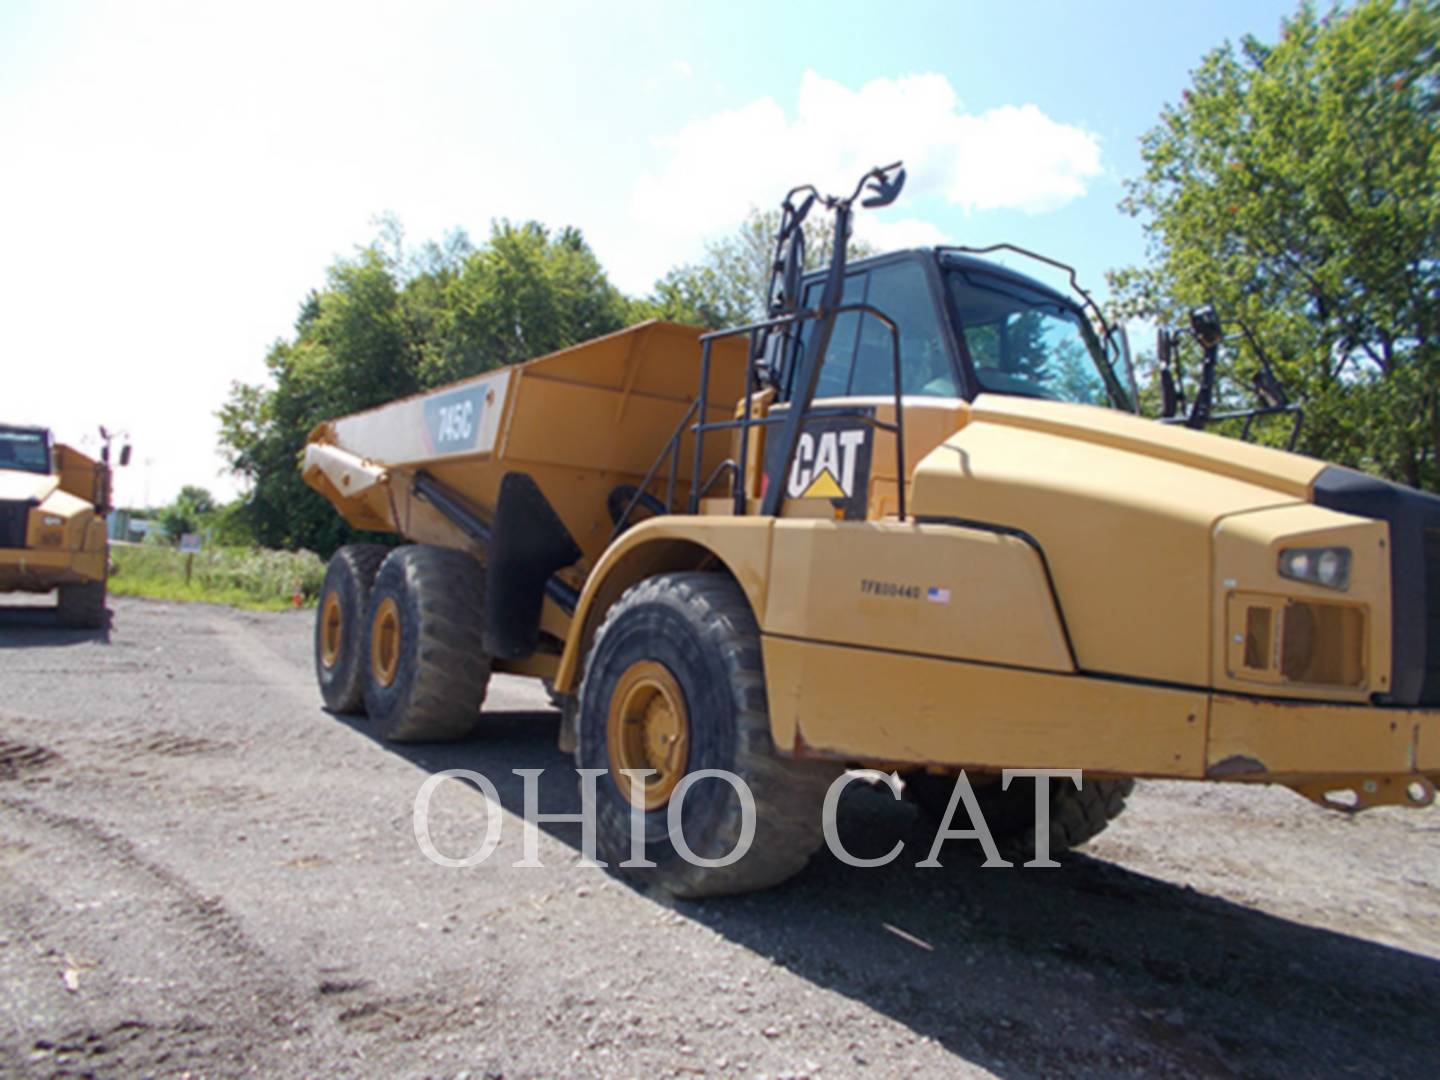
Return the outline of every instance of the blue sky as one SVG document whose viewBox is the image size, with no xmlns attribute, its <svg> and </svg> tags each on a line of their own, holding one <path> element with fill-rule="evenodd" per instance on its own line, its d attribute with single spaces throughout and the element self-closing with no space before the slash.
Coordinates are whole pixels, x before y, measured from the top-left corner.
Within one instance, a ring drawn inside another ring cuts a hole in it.
<svg viewBox="0 0 1440 1080">
<path fill-rule="evenodd" d="M 416 244 L 459 225 L 481 240 L 496 216 L 581 226 L 620 287 L 641 293 L 670 266 L 699 256 L 704 243 L 801 180 L 846 187 L 864 166 L 905 156 L 913 168 L 906 196 L 862 226 L 880 248 L 941 240 L 978 245 L 1008 240 L 1074 263 L 1087 283 L 1101 289 L 1105 269 L 1143 258 L 1140 227 L 1116 210 L 1123 179 L 1139 171 L 1138 140 L 1208 48 L 1249 32 L 1272 40 L 1293 2 L 1137 3 L 832 3 L 370 4 L 28 3 L 0 0 L 0 237 L 0 356 L 5 420 L 50 423 L 62 437 L 82 442 L 99 422 L 131 430 L 138 464 L 118 481 L 121 500 L 163 502 L 186 482 L 233 494 L 214 453 L 215 413 L 232 379 L 258 380 L 267 344 L 290 331 L 299 302 L 333 260 L 373 237 L 376 214 L 394 212 Z"/>
</svg>

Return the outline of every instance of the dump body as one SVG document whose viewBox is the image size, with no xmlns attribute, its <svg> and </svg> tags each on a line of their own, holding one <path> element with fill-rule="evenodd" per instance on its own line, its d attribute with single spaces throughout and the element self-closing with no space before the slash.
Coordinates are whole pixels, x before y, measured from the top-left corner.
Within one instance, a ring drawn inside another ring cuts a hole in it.
<svg viewBox="0 0 1440 1080">
<path fill-rule="evenodd" d="M 618 487 L 639 485 L 653 466 L 652 491 L 673 485 L 676 502 L 688 497 L 693 440 L 687 436 L 679 446 L 680 473 L 661 453 L 695 401 L 701 352 L 696 328 L 661 322 L 649 322 L 551 355 L 475 377 L 321 425 L 311 435 L 302 464 L 303 476 L 357 528 L 397 533 L 413 541 L 483 551 L 469 535 L 415 493 L 415 479 L 424 474 L 459 496 L 482 521 L 492 521 L 505 475 L 519 472 L 532 478 L 582 553 L 580 560 L 560 572 L 577 590 L 610 542 L 614 524 L 608 503 Z M 729 341 L 714 350 L 708 421 L 729 419 L 744 390 L 746 351 L 741 342 Z M 707 477 L 729 455 L 728 443 L 710 440 L 701 466 Z"/>
<path fill-rule="evenodd" d="M 68 446 L 54 443 L 46 429 L 0 425 L 0 592 L 18 591 L 44 593 L 58 588 L 95 585 L 105 580 L 108 555 L 105 519 L 109 501 L 110 476 L 108 467 Z"/>
</svg>

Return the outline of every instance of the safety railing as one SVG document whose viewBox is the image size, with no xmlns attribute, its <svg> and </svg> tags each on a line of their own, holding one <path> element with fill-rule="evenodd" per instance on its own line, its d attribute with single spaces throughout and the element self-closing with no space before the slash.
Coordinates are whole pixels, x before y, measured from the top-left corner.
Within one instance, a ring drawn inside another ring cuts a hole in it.
<svg viewBox="0 0 1440 1080">
<path fill-rule="evenodd" d="M 890 332 L 894 419 L 892 423 L 864 410 L 826 407 L 822 413 L 825 418 L 848 417 L 895 436 L 898 517 L 903 522 L 907 516 L 903 394 L 898 327 L 891 318 L 867 302 L 839 305 L 826 312 L 810 309 L 702 335 L 701 367 L 698 394 L 615 523 L 612 540 L 626 529 L 631 514 L 642 502 L 665 460 L 670 459 L 666 486 L 665 513 L 673 513 L 682 439 L 687 430 L 694 436 L 687 513 L 698 514 L 701 500 L 726 473 L 732 476 L 734 512 L 739 517 L 747 512 L 746 480 L 749 464 L 750 430 L 784 423 L 786 416 L 753 417 L 756 388 L 755 362 L 747 362 L 743 416 L 729 421 L 707 421 L 714 341 L 749 334 L 752 358 L 763 335 L 811 320 L 834 319 L 850 311 L 873 317 Z M 738 459 L 725 458 L 702 483 L 700 477 L 703 468 L 705 436 L 711 432 L 740 431 Z M 812 394 L 809 400 L 789 402 L 789 409 L 800 408 L 805 422 L 815 415 Z M 771 483 L 780 482 L 793 464 L 786 460 Z"/>
</svg>

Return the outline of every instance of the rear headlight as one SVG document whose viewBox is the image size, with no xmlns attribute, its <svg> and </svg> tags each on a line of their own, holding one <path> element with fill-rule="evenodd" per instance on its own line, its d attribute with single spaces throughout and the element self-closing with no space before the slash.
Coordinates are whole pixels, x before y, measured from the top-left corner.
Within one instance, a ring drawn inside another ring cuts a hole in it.
<svg viewBox="0 0 1440 1080">
<path fill-rule="evenodd" d="M 1278 570 L 1281 576 L 1295 580 L 1342 591 L 1348 588 L 1352 555 L 1351 549 L 1346 547 L 1285 548 L 1279 555 Z"/>
</svg>

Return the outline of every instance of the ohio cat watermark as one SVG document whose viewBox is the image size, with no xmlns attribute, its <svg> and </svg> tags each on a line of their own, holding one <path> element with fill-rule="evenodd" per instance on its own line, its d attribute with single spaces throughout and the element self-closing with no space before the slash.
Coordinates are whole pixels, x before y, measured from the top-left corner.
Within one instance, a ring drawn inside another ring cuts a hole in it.
<svg viewBox="0 0 1440 1080">
<path fill-rule="evenodd" d="M 677 855 L 694 866 L 723 869 L 745 857 L 755 840 L 757 807 L 753 794 L 743 778 L 725 769 L 704 769 L 685 774 L 674 787 L 664 810 L 668 839 Z M 422 783 L 415 798 L 413 815 L 414 833 L 421 852 L 431 861 L 446 868 L 465 868 L 482 864 L 492 857 L 500 844 L 504 815 L 499 791 L 488 777 L 471 769 L 450 769 L 433 774 Z M 512 867 L 542 867 L 539 838 L 541 824 L 580 824 L 582 833 L 582 865 L 601 867 L 609 865 L 596 857 L 597 785 L 606 769 L 579 769 L 582 809 L 577 813 L 542 813 L 539 808 L 539 782 L 544 769 L 513 769 L 523 783 L 523 827 L 522 856 Z M 742 817 L 741 832 L 731 851 L 711 859 L 694 853 L 684 833 L 684 806 L 693 788 L 705 781 L 728 784 L 738 799 Z M 430 830 L 430 804 L 436 789 L 449 778 L 470 783 L 481 792 L 487 803 L 485 835 L 476 849 L 460 857 L 438 851 Z M 984 867 L 1009 867 L 1015 865 L 1001 857 L 967 774 L 958 772 L 953 790 L 927 857 L 914 865 L 924 868 L 939 867 L 942 845 L 951 840 L 978 840 L 985 855 Z M 847 786 L 859 781 L 887 787 L 897 801 L 903 797 L 903 783 L 898 774 L 869 769 L 846 770 L 830 785 L 820 810 L 826 846 L 839 861 L 856 868 L 884 867 L 901 857 L 905 844 L 898 840 L 887 854 L 871 858 L 858 857 L 845 847 L 836 821 L 839 801 Z M 1027 868 L 1053 868 L 1061 865 L 1050 857 L 1050 783 L 1073 783 L 1077 791 L 1084 785 L 1081 769 L 1005 769 L 1000 776 L 1003 791 L 1017 778 L 1034 778 L 1035 839 L 1033 857 L 1022 865 Z M 654 770 L 622 770 L 630 780 L 630 857 L 616 865 L 621 868 L 645 868 L 657 865 L 646 858 L 648 812 L 641 801 L 645 780 Z M 953 827 L 960 806 L 968 813 L 969 828 Z"/>
</svg>

